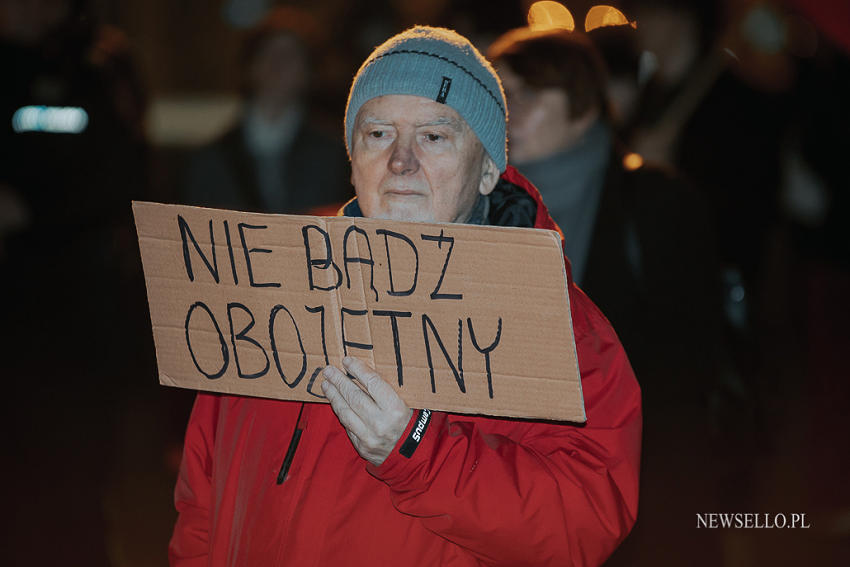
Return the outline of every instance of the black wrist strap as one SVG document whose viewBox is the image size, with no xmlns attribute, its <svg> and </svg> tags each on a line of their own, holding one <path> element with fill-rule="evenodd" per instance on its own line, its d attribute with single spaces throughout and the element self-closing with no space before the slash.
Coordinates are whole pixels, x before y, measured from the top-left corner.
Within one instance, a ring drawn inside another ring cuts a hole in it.
<svg viewBox="0 0 850 567">
<path fill-rule="evenodd" d="M 419 411 L 415 424 L 399 449 L 399 453 L 406 458 L 411 458 L 413 454 L 418 447 L 428 427 L 431 417 L 431 410 L 423 409 Z"/>
</svg>

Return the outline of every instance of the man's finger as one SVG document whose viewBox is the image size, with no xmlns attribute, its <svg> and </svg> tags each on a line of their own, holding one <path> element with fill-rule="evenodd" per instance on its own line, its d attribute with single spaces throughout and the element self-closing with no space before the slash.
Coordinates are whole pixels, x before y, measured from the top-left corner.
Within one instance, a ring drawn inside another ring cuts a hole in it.
<svg viewBox="0 0 850 567">
<path fill-rule="evenodd" d="M 369 424 L 379 417 L 380 408 L 369 394 L 365 391 L 353 380 L 339 369 L 333 366 L 327 366 L 324 372 L 325 379 L 331 382 L 343 397 L 352 410 L 360 416 L 365 423 Z"/>
<path fill-rule="evenodd" d="M 323 382 L 321 387 L 340 423 L 351 433 L 362 439 L 369 435 L 369 429 L 357 413 L 353 410 L 332 379 L 326 378 Z M 336 372 L 342 374 L 339 370 L 333 368 Z M 327 369 L 325 370 L 326 376 L 328 376 Z"/>
<path fill-rule="evenodd" d="M 398 409 L 406 406 L 394 389 L 381 378 L 374 370 L 361 360 L 355 357 L 348 356 L 343 359 L 343 367 L 361 383 L 377 405 L 381 410 L 392 409 Z"/>
</svg>

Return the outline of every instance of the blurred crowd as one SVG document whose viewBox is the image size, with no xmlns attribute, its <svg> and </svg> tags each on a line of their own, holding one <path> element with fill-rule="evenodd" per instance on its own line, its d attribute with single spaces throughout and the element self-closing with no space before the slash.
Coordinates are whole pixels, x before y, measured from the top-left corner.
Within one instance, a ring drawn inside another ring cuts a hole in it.
<svg viewBox="0 0 850 567">
<path fill-rule="evenodd" d="M 846 450 L 850 393 L 843 354 L 850 349 L 850 213 L 844 162 L 850 126 L 850 4 L 830 0 L 619 1 L 605 7 L 585 0 L 557 2 L 458 0 L 350 2 L 196 1 L 170 14 L 171 3 L 70 0 L 0 0 L 0 267 L 3 304 L 3 425 L 12 446 L 4 472 L 14 526 L 5 533 L 10 564 L 32 564 L 33 551 L 46 562 L 88 565 L 162 565 L 172 524 L 171 493 L 193 393 L 158 387 L 143 279 L 129 206 L 133 199 L 278 213 L 332 214 L 353 195 L 341 131 L 348 84 L 366 54 L 386 37 L 416 23 L 451 27 L 472 40 L 493 62 L 503 81 L 509 107 L 509 162 L 536 184 L 563 232 L 575 279 L 614 324 L 642 386 L 645 424 L 640 517 L 632 534 L 610 560 L 610 565 L 687 565 L 846 564 L 850 559 L 850 452 Z M 221 130 L 191 143 L 165 142 L 152 133 L 152 107 L 177 93 L 190 101 L 210 91 L 234 95 L 238 108 Z M 812 534 L 783 536 L 695 530 L 696 512 L 804 512 L 813 520 Z M 151 67 L 143 48 L 172 29 L 173 79 Z M 200 54 L 229 70 L 205 80 Z M 213 22 L 216 35 L 193 28 Z"/>
</svg>

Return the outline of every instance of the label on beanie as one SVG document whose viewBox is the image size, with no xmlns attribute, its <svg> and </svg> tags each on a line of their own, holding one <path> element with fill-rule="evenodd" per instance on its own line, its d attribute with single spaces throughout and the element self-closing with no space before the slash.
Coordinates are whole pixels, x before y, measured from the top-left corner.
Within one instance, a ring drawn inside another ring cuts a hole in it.
<svg viewBox="0 0 850 567">
<path fill-rule="evenodd" d="M 442 82 L 440 88 L 439 93 L 435 101 L 442 104 L 445 104 L 448 95 L 451 87 L 452 79 L 448 77 L 442 76 Z"/>
</svg>

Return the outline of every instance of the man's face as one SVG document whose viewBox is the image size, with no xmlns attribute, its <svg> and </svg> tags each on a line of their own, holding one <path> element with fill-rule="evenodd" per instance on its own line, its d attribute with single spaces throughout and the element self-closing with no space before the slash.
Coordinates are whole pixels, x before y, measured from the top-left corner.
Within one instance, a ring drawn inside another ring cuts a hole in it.
<svg viewBox="0 0 850 567">
<path fill-rule="evenodd" d="M 359 110 L 354 125 L 351 156 L 352 171 L 351 180 L 355 188 L 361 210 L 366 217 L 427 222 L 466 222 L 479 194 L 489 194 L 498 179 L 498 170 L 467 123 L 450 107 L 423 97 L 404 95 L 387 95 L 369 100 Z"/>
</svg>

